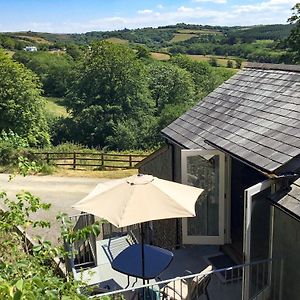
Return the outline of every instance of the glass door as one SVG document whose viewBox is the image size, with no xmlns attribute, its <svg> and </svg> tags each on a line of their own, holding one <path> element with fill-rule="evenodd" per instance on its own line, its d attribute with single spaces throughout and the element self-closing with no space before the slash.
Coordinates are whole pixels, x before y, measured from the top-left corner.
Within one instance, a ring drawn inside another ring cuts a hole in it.
<svg viewBox="0 0 300 300">
<path fill-rule="evenodd" d="M 267 261 L 272 257 L 272 249 L 271 245 L 273 226 L 273 207 L 268 199 L 272 194 L 274 189 L 273 180 L 267 180 L 257 184 L 245 190 L 244 197 L 245 210 L 244 219 L 244 251 L 245 263 L 249 264 L 245 269 L 243 276 L 243 299 L 269 299 L 270 295 L 270 291 L 271 279 L 270 277 L 272 264 Z M 251 264 L 251 263 L 263 261 L 263 263 L 255 264 Z"/>
<path fill-rule="evenodd" d="M 224 191 L 225 175 L 225 154 L 217 150 L 181 150 L 181 163 L 182 183 L 204 189 L 204 191 L 199 197 L 195 205 L 196 216 L 191 218 L 184 218 L 182 224 L 182 236 L 184 244 L 224 244 L 225 216 L 225 195 Z"/>
</svg>

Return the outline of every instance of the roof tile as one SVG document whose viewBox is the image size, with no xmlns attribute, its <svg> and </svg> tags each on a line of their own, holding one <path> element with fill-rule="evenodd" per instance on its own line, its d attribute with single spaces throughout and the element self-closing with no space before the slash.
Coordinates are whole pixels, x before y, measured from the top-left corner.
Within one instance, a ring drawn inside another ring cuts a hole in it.
<svg viewBox="0 0 300 300">
<path fill-rule="evenodd" d="M 245 68 L 221 85 L 186 113 L 162 130 L 163 134 L 187 148 L 212 148 L 203 142 L 206 140 L 214 145 L 232 153 L 249 162 L 267 171 L 272 172 L 295 157 L 300 154 L 300 68 L 296 66 L 261 64 L 251 64 Z"/>
</svg>

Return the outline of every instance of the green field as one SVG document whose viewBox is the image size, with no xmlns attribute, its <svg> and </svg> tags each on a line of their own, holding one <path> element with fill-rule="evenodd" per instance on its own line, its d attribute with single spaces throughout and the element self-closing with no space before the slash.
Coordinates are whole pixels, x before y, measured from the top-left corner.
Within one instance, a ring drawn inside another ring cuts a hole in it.
<svg viewBox="0 0 300 300">
<path fill-rule="evenodd" d="M 18 38 L 25 41 L 31 41 L 35 43 L 46 44 L 52 44 L 52 43 L 45 39 L 41 37 L 36 36 L 22 35 L 18 35 L 17 38 Z"/>
<path fill-rule="evenodd" d="M 218 31 L 214 30 L 202 29 L 204 30 L 180 29 L 174 34 L 174 35 L 170 42 L 173 43 L 185 41 L 195 37 L 198 37 L 202 35 L 221 35 L 222 33 Z"/>
<path fill-rule="evenodd" d="M 181 29 L 176 31 L 179 33 L 183 34 L 187 34 L 204 35 L 202 34 L 208 35 L 206 34 L 213 35 L 222 35 L 222 33 L 220 31 L 208 29 L 197 30 L 187 29 Z"/>
<path fill-rule="evenodd" d="M 45 97 L 45 106 L 46 112 L 50 115 L 54 117 L 67 117 L 68 115 L 68 113 L 66 109 L 62 104 L 62 101 L 64 101 L 60 98 L 49 97 Z"/>
<path fill-rule="evenodd" d="M 152 52 L 150 53 L 152 58 L 158 60 L 162 61 L 166 61 L 170 59 L 170 55 L 169 55 L 165 53 L 156 52 Z"/>
<path fill-rule="evenodd" d="M 193 33 L 175 33 L 173 38 L 172 38 L 170 42 L 173 43 L 184 41 L 188 40 L 194 37 L 198 37 L 198 35 Z"/>
<path fill-rule="evenodd" d="M 106 40 L 112 43 L 119 44 L 127 44 L 130 42 L 127 40 L 119 38 L 111 37 L 112 38 L 107 38 Z"/>
<path fill-rule="evenodd" d="M 15 52 L 14 51 L 6 50 L 5 49 L 4 53 L 11 57 L 13 56 Z"/>
<path fill-rule="evenodd" d="M 186 55 L 189 57 L 194 60 L 199 61 L 205 61 L 209 62 L 211 58 L 216 58 L 218 65 L 221 66 L 226 67 L 227 65 L 227 61 L 230 60 L 232 61 L 234 66 L 235 66 L 235 61 L 236 57 L 227 57 L 221 56 L 205 55 L 207 56 L 201 55 Z M 245 61 L 241 64 L 243 65 L 247 62 Z"/>
</svg>

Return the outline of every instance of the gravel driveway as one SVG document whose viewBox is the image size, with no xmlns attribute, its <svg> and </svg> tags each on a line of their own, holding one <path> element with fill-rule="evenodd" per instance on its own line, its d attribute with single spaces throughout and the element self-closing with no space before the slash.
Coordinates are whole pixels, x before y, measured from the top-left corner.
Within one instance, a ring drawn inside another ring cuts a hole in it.
<svg viewBox="0 0 300 300">
<path fill-rule="evenodd" d="M 51 203 L 51 207 L 50 210 L 37 213 L 34 218 L 38 219 L 49 220 L 52 224 L 50 229 L 44 229 L 32 230 L 28 232 L 32 237 L 37 234 L 52 242 L 53 244 L 57 244 L 57 240 L 60 230 L 60 225 L 56 220 L 56 215 L 60 212 L 64 212 L 70 215 L 78 214 L 79 212 L 71 208 L 71 205 L 80 200 L 90 192 L 98 183 L 107 181 L 107 179 L 88 178 L 80 177 L 68 177 L 46 176 L 26 176 L 28 177 L 16 176 L 12 181 L 8 181 L 9 175 L 7 174 L 0 174 L 0 191 L 5 191 L 10 199 L 15 198 L 16 194 L 22 191 L 29 191 L 34 195 L 40 197 L 44 202 Z M 0 205 L 3 205 L 3 201 L 1 200 Z"/>
</svg>

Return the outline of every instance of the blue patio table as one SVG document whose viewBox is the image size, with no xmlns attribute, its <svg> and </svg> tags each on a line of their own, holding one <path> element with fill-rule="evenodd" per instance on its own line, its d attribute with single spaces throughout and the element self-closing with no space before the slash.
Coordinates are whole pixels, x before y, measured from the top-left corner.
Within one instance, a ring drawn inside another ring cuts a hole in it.
<svg viewBox="0 0 300 300">
<path fill-rule="evenodd" d="M 171 262 L 173 258 L 173 253 L 165 249 L 160 248 L 152 245 L 144 244 L 144 252 L 143 250 L 144 259 L 142 259 L 142 244 L 133 244 L 122 251 L 112 262 L 112 268 L 115 270 L 127 275 L 146 280 L 152 279 L 158 276 L 168 267 Z M 128 286 L 129 284 L 129 278 L 128 280 Z"/>
</svg>

